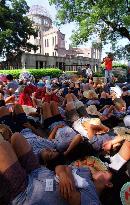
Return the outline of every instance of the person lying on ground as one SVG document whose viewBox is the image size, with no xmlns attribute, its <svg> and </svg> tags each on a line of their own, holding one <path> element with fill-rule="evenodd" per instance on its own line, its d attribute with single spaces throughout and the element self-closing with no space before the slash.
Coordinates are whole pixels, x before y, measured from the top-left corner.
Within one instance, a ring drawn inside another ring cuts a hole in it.
<svg viewBox="0 0 130 205">
<path fill-rule="evenodd" d="M 71 102 L 69 98 L 69 102 L 66 107 L 67 109 L 67 114 L 70 115 L 70 119 L 73 124 L 74 129 L 78 132 L 83 136 L 87 138 L 92 145 L 94 149 L 98 151 L 102 150 L 102 145 L 106 142 L 114 139 L 115 138 L 115 134 L 112 135 L 114 136 L 108 134 L 109 128 L 103 125 L 100 120 L 99 118 L 93 119 L 95 118 L 89 119 L 91 118 L 79 118 L 79 116 L 75 109 L 73 102 L 72 100 Z M 72 111 L 71 112 L 71 113 L 68 112 Z M 118 136 L 117 137 L 118 139 Z"/>
<path fill-rule="evenodd" d="M 3 140 L 0 144 L 0 177 L 1 181 L 0 192 L 0 202 L 2 205 L 7 204 L 15 205 L 18 204 L 24 205 L 26 204 L 30 205 L 35 204 L 39 205 L 42 204 L 51 205 L 49 204 L 58 205 L 84 205 L 89 202 L 91 203 L 100 204 L 99 196 L 102 191 L 106 188 L 112 187 L 111 178 L 111 173 L 107 172 L 103 172 L 91 173 L 90 169 L 84 168 L 74 168 L 63 166 L 57 166 L 55 169 L 55 173 L 40 165 L 38 162 L 37 158 L 32 151 L 31 146 L 27 142 L 19 133 L 15 133 L 11 138 L 11 144 Z M 2 188 L 5 187 L 5 189 Z"/>
<path fill-rule="evenodd" d="M 61 116 L 59 112 L 58 106 L 56 102 L 53 101 L 49 103 L 43 103 L 42 111 L 42 115 L 44 120 L 44 126 L 50 130 L 51 131 L 49 135 L 48 139 L 53 141 L 53 142 L 57 144 L 57 151 L 62 152 L 64 151 L 64 155 L 68 154 L 76 145 L 83 141 L 83 137 L 79 134 L 76 133 L 72 128 L 68 126 Z"/>
<path fill-rule="evenodd" d="M 87 132 L 84 127 L 82 123 L 86 121 L 88 121 L 92 118 L 90 118 L 88 113 L 87 112 L 87 108 L 86 110 L 84 106 L 81 106 L 77 109 L 76 109 L 73 99 L 72 95 L 68 94 L 66 97 L 67 101 L 66 108 L 66 120 L 70 122 L 71 123 L 73 128 L 84 137 L 88 138 L 88 136 Z M 99 127 L 102 129 L 106 129 L 104 125 L 104 128 L 103 125 Z"/>
<path fill-rule="evenodd" d="M 5 124 L 11 128 L 12 132 L 20 132 L 25 128 L 29 126 L 30 128 L 30 124 L 28 119 L 21 105 L 17 104 L 14 105 L 12 111 L 11 109 L 11 113 L 9 108 L 5 106 L 4 102 L 3 104 L 0 108 L 0 124 Z M 34 127 L 32 126 L 33 131 L 36 133 L 39 131 Z"/>
<path fill-rule="evenodd" d="M 40 138 L 38 130 L 28 122 L 28 120 L 21 106 L 20 105 L 16 105 L 14 111 L 15 118 L 12 118 L 12 115 L 11 115 L 6 107 L 1 107 L 0 110 L 1 115 L 0 122 L 10 127 L 13 133 L 17 131 L 19 131 L 28 141 L 32 146 L 33 147 L 33 151 L 37 154 L 46 149 L 57 150 L 58 152 L 62 152 L 65 155 L 69 154 L 69 152 L 75 148 L 79 143 L 83 141 L 83 138 L 78 134 L 71 128 L 68 126 L 64 126 L 63 122 L 62 120 L 62 124 L 57 124 L 50 134 L 49 139 Z M 55 106 L 57 106 L 55 102 L 53 103 L 52 101 L 52 105 L 51 103 L 53 109 L 58 112 L 58 108 Z M 47 108 L 49 110 L 49 106 L 45 103 L 43 107 L 47 111 Z M 53 127 L 56 122 L 53 124 L 49 124 Z M 42 133 L 40 133 L 40 136 L 43 137 Z M 46 112 L 49 114 L 51 112 Z M 51 122 L 51 119 L 48 120 Z M 45 118 L 45 114 L 44 112 L 44 116 Z M 55 136 L 56 133 L 56 138 Z"/>
</svg>

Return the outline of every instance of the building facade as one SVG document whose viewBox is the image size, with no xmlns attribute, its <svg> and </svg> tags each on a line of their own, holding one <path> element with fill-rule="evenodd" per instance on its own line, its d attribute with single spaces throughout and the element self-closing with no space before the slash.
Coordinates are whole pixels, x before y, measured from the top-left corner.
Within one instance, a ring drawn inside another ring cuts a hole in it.
<svg viewBox="0 0 130 205">
<path fill-rule="evenodd" d="M 35 45 L 37 45 L 38 49 L 38 50 L 34 52 L 33 50 L 29 52 L 25 52 L 22 57 L 22 67 L 31 68 L 36 68 L 55 67 L 59 67 L 60 69 L 67 70 L 73 70 L 77 69 L 78 66 L 82 67 L 86 64 L 90 64 L 93 69 L 95 66 L 99 66 L 101 61 L 101 49 L 89 48 L 71 48 L 71 47 L 67 50 L 65 46 L 65 34 L 61 33 L 61 31 L 53 26 L 52 21 L 46 9 L 40 6 L 36 5 L 35 5 L 30 8 L 28 15 L 28 16 L 33 22 L 34 29 L 35 28 L 38 32 L 38 36 L 34 38 L 33 36 L 30 37 L 29 42 Z"/>
</svg>

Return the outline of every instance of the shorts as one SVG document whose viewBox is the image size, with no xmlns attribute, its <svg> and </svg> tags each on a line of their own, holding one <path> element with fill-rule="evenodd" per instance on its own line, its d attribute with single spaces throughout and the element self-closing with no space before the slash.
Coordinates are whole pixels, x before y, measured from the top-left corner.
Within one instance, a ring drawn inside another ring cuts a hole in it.
<svg viewBox="0 0 130 205">
<path fill-rule="evenodd" d="M 21 113 L 19 114 L 14 116 L 10 115 L 12 114 L 4 116 L 0 118 L 0 122 L 1 124 L 5 124 L 5 125 L 9 126 L 13 133 L 14 132 L 22 132 L 20 131 L 24 128 L 23 127 L 22 125 L 27 122 L 27 118 L 25 113 Z"/>
<path fill-rule="evenodd" d="M 0 100 L 0 107 L 5 106 L 5 100 Z"/>
<path fill-rule="evenodd" d="M 88 117 L 88 114 L 85 107 L 83 105 L 81 108 L 80 106 L 77 110 L 78 113 L 80 117 Z"/>
<path fill-rule="evenodd" d="M 25 113 L 21 113 L 17 115 L 16 114 L 14 118 L 15 122 L 20 124 L 21 125 L 27 122 L 28 121 L 27 117 Z"/>
<path fill-rule="evenodd" d="M 27 178 L 27 174 L 31 173 L 33 170 L 39 168 L 39 166 L 40 166 L 37 158 L 35 158 L 33 153 L 31 149 L 30 151 L 21 157 L 20 156 L 19 161 L 17 161 L 10 167 L 5 171 L 2 178 L 7 180 L 7 183 L 5 180 L 4 185 L 6 186 L 0 188 L 0 202 L 1 202 L 1 193 L 3 190 L 3 201 L 5 200 L 4 198 L 9 198 L 6 200 L 10 201 L 11 201 L 18 195 L 22 192 L 24 192 L 27 186 L 28 182 Z M 9 189 L 4 191 L 4 190 L 5 188 L 6 189 L 7 188 Z M 1 189 L 3 189 L 2 191 L 1 191 Z"/>
<path fill-rule="evenodd" d="M 66 111 L 65 116 L 66 114 L 66 120 L 71 123 L 73 123 L 79 119 L 80 118 L 78 113 L 76 109 L 72 109 L 74 110 Z"/>
<path fill-rule="evenodd" d="M 44 120 L 44 126 L 45 128 L 49 128 L 52 124 L 56 122 L 63 121 L 63 119 L 61 115 L 59 114 L 60 115 L 56 115 L 52 117 L 48 118 Z"/>
<path fill-rule="evenodd" d="M 86 138 L 88 138 L 88 134 L 87 130 L 83 127 L 82 123 L 86 121 L 88 121 L 88 117 L 86 118 L 87 117 L 83 118 L 80 118 L 73 123 L 73 129 L 79 133 L 80 135 Z"/>
</svg>

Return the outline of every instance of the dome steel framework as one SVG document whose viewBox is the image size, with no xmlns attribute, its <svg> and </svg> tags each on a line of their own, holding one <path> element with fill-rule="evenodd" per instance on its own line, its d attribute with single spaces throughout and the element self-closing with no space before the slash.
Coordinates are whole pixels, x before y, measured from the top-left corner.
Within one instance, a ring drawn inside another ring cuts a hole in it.
<svg viewBox="0 0 130 205">
<path fill-rule="evenodd" d="M 33 5 L 32 8 L 31 6 L 28 14 L 31 15 L 41 15 L 46 17 L 51 18 L 49 13 L 46 8 L 42 7 L 44 6 L 37 5 Z"/>
</svg>

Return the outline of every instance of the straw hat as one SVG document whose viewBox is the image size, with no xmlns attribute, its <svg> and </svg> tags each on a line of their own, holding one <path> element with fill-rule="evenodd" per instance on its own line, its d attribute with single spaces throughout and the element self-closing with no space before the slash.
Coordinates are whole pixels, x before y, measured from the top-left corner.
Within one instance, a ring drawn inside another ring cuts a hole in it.
<svg viewBox="0 0 130 205">
<path fill-rule="evenodd" d="M 121 106 L 119 105 L 124 106 L 126 105 L 126 104 L 124 100 L 120 98 L 115 98 L 113 102 L 115 106 Z"/>
<path fill-rule="evenodd" d="M 8 126 L 4 124 L 0 124 L 0 132 L 1 136 L 0 134 L 1 138 L 1 140 L 3 136 L 4 140 L 9 140 L 11 138 L 12 134 L 13 134 L 11 130 Z"/>
<path fill-rule="evenodd" d="M 125 140 L 130 141 L 130 129 L 123 127 L 116 127 L 115 126 L 114 131 L 117 135 L 119 135 Z"/>
<path fill-rule="evenodd" d="M 89 91 L 84 91 L 83 94 L 84 97 L 88 99 L 98 99 L 98 96 L 94 90 L 87 90 Z"/>
<path fill-rule="evenodd" d="M 114 133 L 117 134 L 121 135 L 125 134 L 126 130 L 126 128 L 124 127 L 118 127 L 118 126 L 114 128 Z"/>
<path fill-rule="evenodd" d="M 101 160 L 96 157 L 92 156 L 85 156 L 87 157 L 83 157 L 85 158 L 81 160 L 78 160 L 72 163 L 73 166 L 78 167 L 90 167 L 94 169 L 96 171 L 108 171 L 107 167 L 106 166 Z"/>
<path fill-rule="evenodd" d="M 87 107 L 86 110 L 89 115 L 99 115 L 97 116 L 101 115 L 99 111 L 98 113 L 96 106 L 95 105 L 91 105 Z"/>
<path fill-rule="evenodd" d="M 4 139 L 1 133 L 0 134 L 0 142 L 4 141 Z"/>
<path fill-rule="evenodd" d="M 130 182 L 126 182 L 128 183 L 125 183 L 121 189 L 120 193 L 120 197 L 123 205 L 130 205 Z"/>
</svg>

